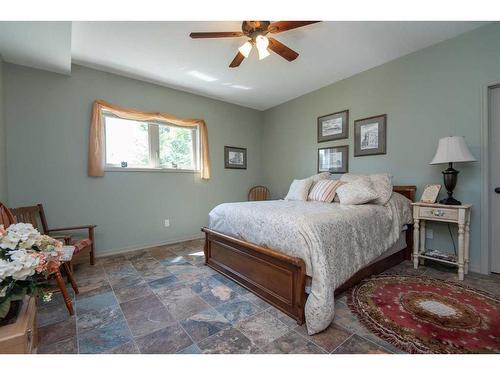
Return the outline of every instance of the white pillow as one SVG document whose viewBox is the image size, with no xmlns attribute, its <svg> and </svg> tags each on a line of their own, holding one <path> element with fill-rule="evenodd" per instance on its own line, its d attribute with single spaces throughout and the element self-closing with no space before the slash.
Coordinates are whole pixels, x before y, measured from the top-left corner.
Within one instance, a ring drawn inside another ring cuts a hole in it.
<svg viewBox="0 0 500 375">
<path fill-rule="evenodd" d="M 313 182 L 310 178 L 299 180 L 294 180 L 290 186 L 287 196 L 283 199 L 288 200 L 293 200 L 306 201 L 308 196 L 309 190 Z"/>
<path fill-rule="evenodd" d="M 342 205 L 359 205 L 367 203 L 374 200 L 378 197 L 377 193 L 365 181 L 361 180 L 357 180 L 355 181 L 346 183 L 337 188 L 336 192 Z"/>
<path fill-rule="evenodd" d="M 330 178 L 331 174 L 330 172 L 323 172 L 307 177 L 310 179 L 314 182 L 318 182 L 318 181 Z"/>
<path fill-rule="evenodd" d="M 393 192 L 392 175 L 385 173 L 381 174 L 375 174 L 369 175 L 373 185 L 373 189 L 378 193 L 378 197 L 373 203 L 381 205 L 385 205 L 389 201 L 391 197 Z"/>
<path fill-rule="evenodd" d="M 372 203 L 380 205 L 384 205 L 388 202 L 391 197 L 393 192 L 392 177 L 391 175 L 386 173 L 380 174 L 363 175 L 359 174 L 354 174 L 349 173 L 342 175 L 340 180 L 344 182 L 353 182 L 359 180 L 361 180 L 371 187 L 377 194 L 378 196 Z"/>
</svg>

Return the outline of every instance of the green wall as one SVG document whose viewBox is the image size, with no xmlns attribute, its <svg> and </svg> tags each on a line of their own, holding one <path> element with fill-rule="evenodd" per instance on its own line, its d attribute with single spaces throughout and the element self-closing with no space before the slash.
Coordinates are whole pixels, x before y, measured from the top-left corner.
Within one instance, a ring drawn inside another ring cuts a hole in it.
<svg viewBox="0 0 500 375">
<path fill-rule="evenodd" d="M 417 198 L 422 192 L 422 188 L 428 183 L 442 183 L 441 172 L 446 166 L 429 164 L 435 152 L 439 138 L 450 135 L 463 135 L 472 152 L 479 161 L 480 156 L 481 92 L 483 85 L 500 78 L 500 23 L 495 23 L 401 58 L 315 91 L 266 111 L 264 116 L 263 149 L 263 180 L 270 188 L 275 197 L 284 197 L 292 179 L 308 176 L 316 172 L 317 158 L 317 147 L 349 144 L 349 171 L 362 173 L 389 172 L 393 174 L 395 184 L 414 184 L 418 186 Z M 480 257 L 480 230 L 481 162 L 455 166 L 460 172 L 456 195 L 457 199 L 474 204 L 471 231 L 471 266 L 479 271 Z M 387 141 L 387 155 L 353 157 L 354 120 L 384 113 L 388 114 Z M 318 144 L 316 138 L 316 117 L 346 109 L 350 109 L 349 139 Z M 447 228 L 433 226 L 435 239 L 429 243 L 431 248 L 452 249 Z"/>
<path fill-rule="evenodd" d="M 263 112 L 75 65 L 70 77 L 4 63 L 3 68 L 3 115 L 7 133 L 8 199 L 10 206 L 44 203 L 51 226 L 97 223 L 97 253 L 176 241 L 200 235 L 199 228 L 206 224 L 208 212 L 218 203 L 245 200 L 249 186 L 264 183 L 269 186 L 274 197 L 284 197 L 292 179 L 308 176 L 316 172 L 317 148 L 332 145 L 350 144 L 350 171 L 362 173 L 389 172 L 393 174 L 395 184 L 416 184 L 420 195 L 426 183 L 442 183 L 441 166 L 429 166 L 440 136 L 463 135 L 478 161 L 480 153 L 481 89 L 486 83 L 500 79 L 500 23 L 494 23 L 333 84 Z M 180 117 L 202 117 L 208 122 L 212 172 L 211 181 L 202 181 L 196 173 L 108 172 L 104 178 L 90 178 L 86 175 L 88 134 L 92 101 L 99 98 L 118 104 L 147 110 L 169 112 Z M 353 120 L 383 113 L 388 115 L 387 155 L 353 158 Z M 460 171 L 456 197 L 473 205 L 471 252 L 473 270 L 480 270 L 480 190 L 481 162 L 456 166 Z M 350 109 L 350 139 L 318 144 L 316 140 L 316 117 L 344 109 Z M 223 165 L 223 145 L 248 147 L 248 171 L 224 170 Z M 430 247 L 450 250 L 451 244 L 445 227 L 433 227 L 435 240 L 430 241 Z M 5 199 L 4 133 L 0 125 L 0 199 Z M 169 218 L 171 227 L 163 228 L 163 220 Z"/>
<path fill-rule="evenodd" d="M 0 55 L 0 202 L 7 203 L 7 174 L 6 151 L 6 136 L 4 116 L 3 103 L 4 99 L 3 90 L 3 67 L 4 63 Z"/>
<path fill-rule="evenodd" d="M 5 116 L 9 141 L 7 146 L 8 164 L 8 200 L 12 207 L 43 202 L 51 227 L 93 223 L 98 225 L 96 241 L 99 255 L 107 251 L 175 241 L 199 236 L 201 226 L 206 225 L 209 211 L 218 203 L 245 200 L 249 187 L 260 183 L 262 112 L 187 93 L 74 65 L 70 77 L 4 63 Z M 212 171 L 212 178 L 208 181 L 200 180 L 199 174 L 158 172 L 109 172 L 102 178 L 87 177 L 87 153 L 91 106 L 94 99 L 103 99 L 113 103 L 149 111 L 164 111 L 180 117 L 203 118 L 208 124 Z M 227 170 L 223 168 L 223 145 L 248 147 L 248 170 Z M 163 221 L 170 218 L 170 228 L 163 228 Z"/>
</svg>

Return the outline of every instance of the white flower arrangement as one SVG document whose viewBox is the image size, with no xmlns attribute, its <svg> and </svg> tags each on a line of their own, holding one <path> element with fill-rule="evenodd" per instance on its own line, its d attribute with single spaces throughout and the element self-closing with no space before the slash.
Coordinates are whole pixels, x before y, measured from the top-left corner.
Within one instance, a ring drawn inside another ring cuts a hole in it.
<svg viewBox="0 0 500 375">
<path fill-rule="evenodd" d="M 60 258 L 62 254 L 62 243 L 48 236 L 40 234 L 31 224 L 21 223 L 11 225 L 6 229 L 0 224 L 0 319 L 4 317 L 8 312 L 12 301 L 21 299 L 24 295 L 34 293 L 38 288 L 39 282 L 35 275 L 43 274 L 46 276 L 59 268 L 61 262 Z"/>
</svg>

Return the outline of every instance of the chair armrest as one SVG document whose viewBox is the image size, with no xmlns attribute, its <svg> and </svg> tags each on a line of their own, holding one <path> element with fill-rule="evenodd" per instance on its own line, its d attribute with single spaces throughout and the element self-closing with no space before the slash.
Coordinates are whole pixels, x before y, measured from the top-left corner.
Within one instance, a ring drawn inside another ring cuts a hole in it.
<svg viewBox="0 0 500 375">
<path fill-rule="evenodd" d="M 50 229 L 47 231 L 48 233 L 52 232 L 65 231 L 78 230 L 89 229 L 87 230 L 93 229 L 97 226 L 95 225 L 85 225 L 83 226 L 76 226 L 72 227 L 58 228 Z"/>
<path fill-rule="evenodd" d="M 63 241 L 62 242 L 66 245 L 70 245 L 71 243 L 71 236 L 67 235 L 56 235 L 54 236 L 50 236 L 53 238 L 57 240 Z"/>
</svg>

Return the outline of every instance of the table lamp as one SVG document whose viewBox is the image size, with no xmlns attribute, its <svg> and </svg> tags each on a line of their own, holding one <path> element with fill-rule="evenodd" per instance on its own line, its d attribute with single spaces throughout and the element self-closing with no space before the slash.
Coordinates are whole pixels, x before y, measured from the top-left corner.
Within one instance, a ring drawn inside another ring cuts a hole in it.
<svg viewBox="0 0 500 375">
<path fill-rule="evenodd" d="M 459 136 L 442 137 L 439 141 L 437 150 L 434 157 L 430 163 L 431 165 L 448 163 L 449 166 L 446 170 L 442 171 L 444 179 L 444 184 L 448 194 L 448 197 L 440 200 L 440 204 L 453 205 L 461 205 L 461 202 L 453 198 L 453 191 L 457 183 L 457 177 L 459 172 L 453 168 L 453 163 L 462 162 L 472 162 L 476 160 L 468 148 L 463 137 Z"/>
</svg>

